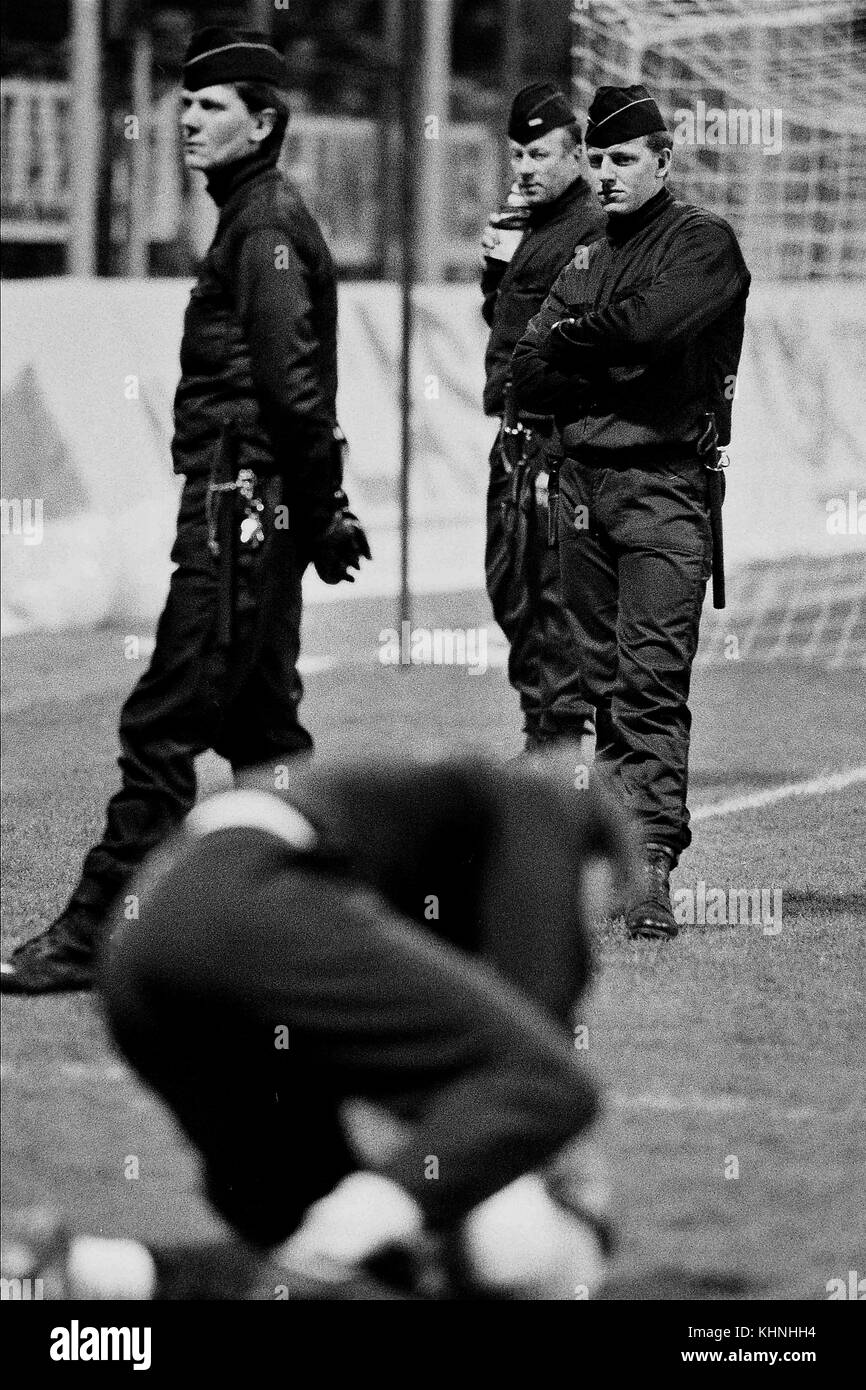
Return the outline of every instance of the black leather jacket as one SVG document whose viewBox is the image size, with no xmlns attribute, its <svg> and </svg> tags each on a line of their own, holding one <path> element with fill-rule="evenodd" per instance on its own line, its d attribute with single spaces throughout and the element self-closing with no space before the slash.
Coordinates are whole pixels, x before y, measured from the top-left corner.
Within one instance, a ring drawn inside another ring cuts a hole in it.
<svg viewBox="0 0 866 1390">
<path fill-rule="evenodd" d="M 209 177 L 208 188 L 221 210 L 216 233 L 202 264 L 186 311 L 180 357 L 182 374 L 175 398 L 175 431 L 172 450 L 175 471 L 191 477 L 208 473 L 222 431 L 229 426 L 234 434 L 237 467 L 249 467 L 258 474 L 282 474 L 288 500 L 305 513 L 330 514 L 340 479 L 340 454 L 334 445 L 337 375 L 337 296 L 333 262 L 319 228 L 292 184 L 275 167 L 277 155 L 273 150 L 222 168 Z"/>
</svg>

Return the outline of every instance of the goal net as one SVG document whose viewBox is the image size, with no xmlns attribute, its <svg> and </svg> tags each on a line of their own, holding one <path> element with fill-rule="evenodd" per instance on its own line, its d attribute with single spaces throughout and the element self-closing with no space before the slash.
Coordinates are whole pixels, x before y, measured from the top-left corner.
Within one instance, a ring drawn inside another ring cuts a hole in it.
<svg viewBox="0 0 866 1390">
<path fill-rule="evenodd" d="M 785 280 L 866 276 L 866 8 L 845 0 L 573 0 L 573 70 L 577 108 L 584 112 L 597 85 L 643 82 L 658 101 L 675 139 L 677 184 L 688 190 L 688 200 L 713 209 L 733 223 L 754 278 Z"/>
</svg>

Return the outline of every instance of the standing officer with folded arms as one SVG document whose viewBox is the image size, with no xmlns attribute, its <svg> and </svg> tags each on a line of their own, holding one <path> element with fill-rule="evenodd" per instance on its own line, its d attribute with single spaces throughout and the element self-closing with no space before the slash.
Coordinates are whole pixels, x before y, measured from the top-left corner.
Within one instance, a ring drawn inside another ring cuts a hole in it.
<svg viewBox="0 0 866 1390">
<path fill-rule="evenodd" d="M 686 799 L 691 717 L 687 702 L 703 599 L 713 560 L 711 505 L 718 483 L 719 446 L 727 444 L 750 278 L 733 230 L 721 217 L 674 199 L 666 187 L 673 143 L 657 105 L 643 86 L 599 88 L 588 113 L 587 155 L 607 221 L 605 233 L 589 250 L 588 265 L 569 264 L 515 350 L 512 371 L 520 409 L 551 410 L 562 433 L 566 459 L 561 470 L 560 552 L 564 597 L 579 634 L 579 682 L 596 710 L 596 768 L 614 784 L 642 833 L 645 882 L 625 915 L 632 936 L 671 937 L 678 931 L 670 903 L 669 872 L 691 840 Z"/>
<path fill-rule="evenodd" d="M 187 168 L 203 171 L 220 216 L 213 242 L 202 262 L 185 317 L 172 449 L 175 472 L 185 475 L 173 560 L 175 567 L 150 666 L 126 702 L 120 720 L 122 787 L 109 804 L 103 839 L 89 852 L 69 904 L 48 929 L 18 948 L 0 976 L 4 990 L 26 994 L 91 987 L 94 953 L 108 908 L 146 854 L 187 814 L 196 799 L 194 757 L 211 747 L 228 760 L 234 770 L 309 752 L 313 741 L 297 717 L 302 688 L 298 672 L 303 569 L 311 561 L 328 584 L 350 578 L 370 549 L 342 490 L 342 439 L 336 422 L 336 285 L 332 261 L 318 227 L 295 190 L 276 167 L 288 119 L 283 60 L 263 33 L 212 26 L 193 36 L 184 63 L 181 124 Z"/>
<path fill-rule="evenodd" d="M 555 517 L 559 441 L 550 415 L 517 410 L 511 396 L 511 354 L 532 316 L 537 312 L 554 281 L 577 250 L 600 235 L 604 221 L 588 183 L 581 174 L 582 134 L 569 103 L 554 84 L 542 81 L 523 88 L 514 98 L 508 128 L 515 197 L 525 201 L 522 232 L 488 227 L 481 242 L 486 254 L 482 279 L 483 314 L 491 330 L 486 356 L 485 412 L 503 421 L 490 457 L 486 567 L 488 591 L 495 616 L 510 644 L 509 677 L 520 696 L 527 749 L 538 749 L 558 739 L 578 740 L 591 729 L 592 712 L 573 683 L 577 649 L 569 618 L 561 603 Z"/>
</svg>

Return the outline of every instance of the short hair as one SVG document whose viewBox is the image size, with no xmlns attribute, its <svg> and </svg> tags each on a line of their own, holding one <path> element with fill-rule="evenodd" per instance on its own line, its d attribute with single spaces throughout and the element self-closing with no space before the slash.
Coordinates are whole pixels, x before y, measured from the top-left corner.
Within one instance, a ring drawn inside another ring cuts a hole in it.
<svg viewBox="0 0 866 1390">
<path fill-rule="evenodd" d="M 581 145 L 583 136 L 583 132 L 580 123 L 575 121 L 561 127 L 560 128 L 563 134 L 563 148 L 566 150 L 573 149 Z"/>
<path fill-rule="evenodd" d="M 665 150 L 673 150 L 674 142 L 672 134 L 666 130 L 655 131 L 645 135 L 646 148 L 654 154 L 659 154 Z"/>
<path fill-rule="evenodd" d="M 251 113 L 256 113 L 266 109 L 274 109 L 276 116 L 273 130 L 262 144 L 264 149 L 281 148 L 290 117 L 290 109 L 285 93 L 280 89 L 267 83 L 259 82 L 237 82 L 232 85 Z"/>
</svg>

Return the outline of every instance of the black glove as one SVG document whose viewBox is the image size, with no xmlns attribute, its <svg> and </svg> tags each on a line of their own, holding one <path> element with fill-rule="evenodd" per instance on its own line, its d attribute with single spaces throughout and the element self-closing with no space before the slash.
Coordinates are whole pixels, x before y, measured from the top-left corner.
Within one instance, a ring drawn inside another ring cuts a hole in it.
<svg viewBox="0 0 866 1390">
<path fill-rule="evenodd" d="M 540 351 L 540 355 L 547 361 L 555 365 L 564 366 L 574 358 L 573 348 L 577 347 L 585 351 L 585 345 L 582 340 L 571 337 L 578 321 L 575 317 L 567 317 L 556 322 L 552 327 Z"/>
<path fill-rule="evenodd" d="M 312 558 L 316 571 L 326 584 L 336 584 L 343 581 L 354 582 L 354 575 L 349 571 L 360 570 L 360 559 L 372 559 L 368 540 L 359 520 L 349 508 L 346 500 L 333 515 L 323 530 L 316 535 L 312 543 Z M 344 498 L 346 494 L 337 494 Z"/>
</svg>

